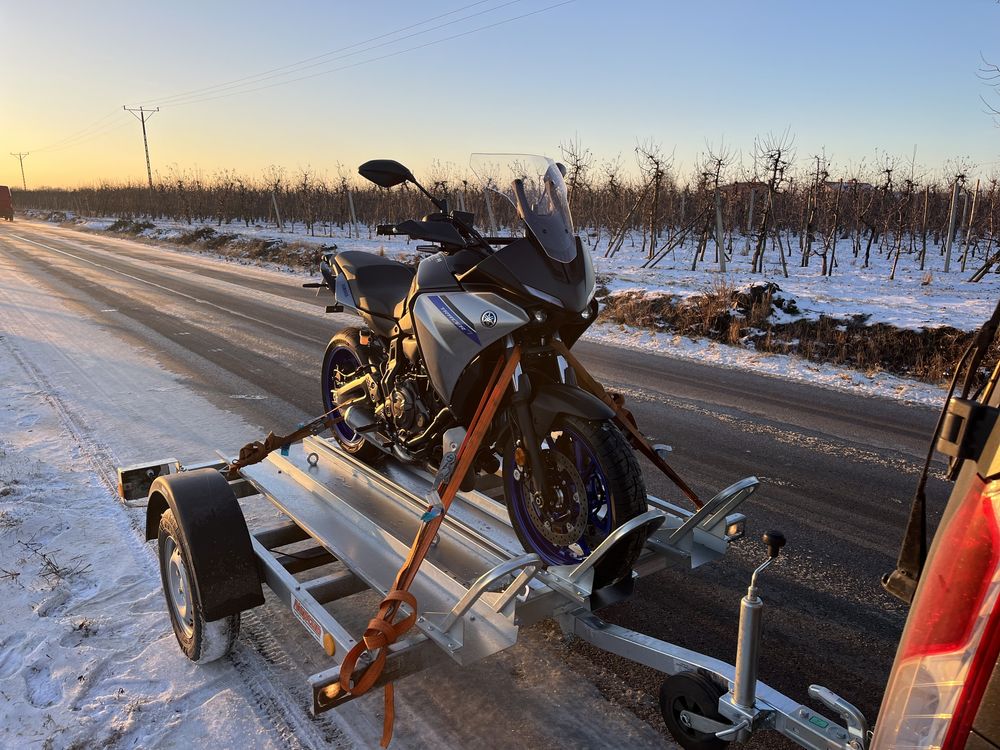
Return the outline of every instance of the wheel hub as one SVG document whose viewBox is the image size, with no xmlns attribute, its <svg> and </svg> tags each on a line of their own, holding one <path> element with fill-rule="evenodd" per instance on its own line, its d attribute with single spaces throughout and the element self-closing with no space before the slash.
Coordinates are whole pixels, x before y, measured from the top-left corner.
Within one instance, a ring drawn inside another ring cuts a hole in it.
<svg viewBox="0 0 1000 750">
<path fill-rule="evenodd" d="M 565 547 L 577 543 L 587 530 L 588 508 L 584 483 L 571 459 L 559 451 L 546 450 L 541 453 L 546 469 L 545 473 L 551 485 L 550 491 L 546 494 L 536 490 L 532 494 L 527 508 L 530 521 L 546 540 L 558 546 Z"/>
<path fill-rule="evenodd" d="M 173 619 L 182 629 L 189 638 L 194 634 L 194 612 L 190 579 L 179 546 L 169 537 L 163 551 L 167 576 L 168 601 Z"/>
</svg>

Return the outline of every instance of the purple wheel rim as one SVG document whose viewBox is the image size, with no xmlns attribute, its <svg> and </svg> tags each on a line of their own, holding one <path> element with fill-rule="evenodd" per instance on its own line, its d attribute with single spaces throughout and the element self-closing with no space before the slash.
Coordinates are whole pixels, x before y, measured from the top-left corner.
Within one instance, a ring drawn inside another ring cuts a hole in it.
<svg viewBox="0 0 1000 750">
<path fill-rule="evenodd" d="M 570 446 L 560 446 L 573 460 L 578 473 L 583 481 L 588 503 L 588 514 L 587 529 L 575 543 L 567 546 L 560 546 L 545 538 L 532 521 L 528 509 L 529 498 L 524 483 L 513 478 L 513 451 L 506 451 L 503 462 L 503 475 L 514 518 L 534 551 L 550 564 L 575 564 L 587 557 L 592 549 L 592 542 L 603 540 L 611 531 L 610 493 L 607 479 L 594 452 L 581 436 L 569 429 L 563 429 L 560 440 L 567 439 Z M 555 441 L 551 438 L 546 438 L 547 447 L 555 449 Z"/>
<path fill-rule="evenodd" d="M 323 389 L 324 405 L 327 412 L 333 411 L 334 418 L 341 416 L 333 400 L 332 390 L 336 387 L 336 374 L 338 370 L 342 372 L 354 372 L 361 366 L 361 362 L 353 351 L 347 347 L 339 346 L 329 351 L 324 361 L 323 372 Z M 339 439 L 349 445 L 355 445 L 363 441 L 363 437 L 353 430 L 344 422 L 338 422 L 333 429 Z"/>
</svg>

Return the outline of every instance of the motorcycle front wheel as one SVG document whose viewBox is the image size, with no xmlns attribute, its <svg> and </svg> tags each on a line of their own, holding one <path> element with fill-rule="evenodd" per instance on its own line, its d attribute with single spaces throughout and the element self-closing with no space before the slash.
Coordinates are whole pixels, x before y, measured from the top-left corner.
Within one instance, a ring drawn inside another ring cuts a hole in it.
<svg viewBox="0 0 1000 750">
<path fill-rule="evenodd" d="M 587 420 L 563 415 L 558 418 L 549 434 L 542 439 L 541 456 L 551 490 L 546 498 L 533 490 L 525 472 L 526 451 L 510 441 L 504 452 L 502 468 L 506 503 L 514 529 L 526 550 L 535 552 L 551 565 L 571 565 L 582 562 L 615 528 L 647 510 L 646 494 L 640 467 L 624 436 L 612 422 Z M 641 528 L 614 546 L 595 566 L 594 589 L 611 584 L 629 575 L 645 543 L 647 532 Z"/>
</svg>

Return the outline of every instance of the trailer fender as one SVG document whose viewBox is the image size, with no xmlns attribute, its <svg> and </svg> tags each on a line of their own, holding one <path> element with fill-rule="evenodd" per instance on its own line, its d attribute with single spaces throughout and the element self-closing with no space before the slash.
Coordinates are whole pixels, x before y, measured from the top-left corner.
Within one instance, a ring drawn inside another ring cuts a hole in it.
<svg viewBox="0 0 1000 750">
<path fill-rule="evenodd" d="M 157 539 L 160 519 L 168 508 L 173 512 L 184 542 L 190 552 L 193 570 L 189 572 L 206 621 L 214 621 L 260 605 L 264 602 L 258 568 L 244 516 L 231 487 L 218 470 L 206 468 L 157 477 L 150 488 L 146 522 L 146 539 Z"/>
<path fill-rule="evenodd" d="M 537 435 L 547 435 L 559 414 L 564 414 L 590 420 L 606 420 L 614 418 L 615 413 L 609 406 L 592 394 L 578 387 L 560 383 L 547 383 L 537 388 L 530 405 Z"/>
</svg>

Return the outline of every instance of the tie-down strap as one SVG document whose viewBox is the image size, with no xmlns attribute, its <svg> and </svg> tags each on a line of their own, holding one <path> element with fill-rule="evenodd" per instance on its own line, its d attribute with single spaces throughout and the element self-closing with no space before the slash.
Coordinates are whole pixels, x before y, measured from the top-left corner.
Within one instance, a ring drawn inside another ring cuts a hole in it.
<svg viewBox="0 0 1000 750">
<path fill-rule="evenodd" d="M 567 362 L 573 369 L 578 382 L 588 391 L 600 399 L 615 411 L 617 425 L 626 432 L 632 446 L 644 455 L 684 493 L 696 508 L 700 509 L 703 503 L 697 495 L 672 467 L 656 452 L 638 428 L 634 415 L 624 405 L 624 397 L 620 394 L 609 394 L 600 383 L 592 377 L 561 340 L 553 340 L 551 345 Z"/>
<path fill-rule="evenodd" d="M 377 615 L 370 621 L 362 639 L 349 651 L 341 665 L 339 690 L 357 696 L 366 692 L 375 685 L 385 666 L 389 647 L 413 626 L 417 617 L 417 602 L 408 590 L 429 550 L 440 526 L 490 427 L 520 359 L 520 347 L 514 346 L 506 360 L 500 359 L 494 368 L 466 435 L 456 453 L 454 467 L 445 484 L 435 487 L 441 503 L 428 505 L 407 557 L 399 569 L 393 586 L 381 603 Z M 385 712 L 381 744 L 384 749 L 391 742 L 394 719 L 393 685 L 388 682 L 385 686 Z M 364 653 L 373 654 L 373 660 L 352 685 L 351 678 L 358 661 Z M 404 619 L 394 622 L 403 604 L 411 611 Z"/>
</svg>

